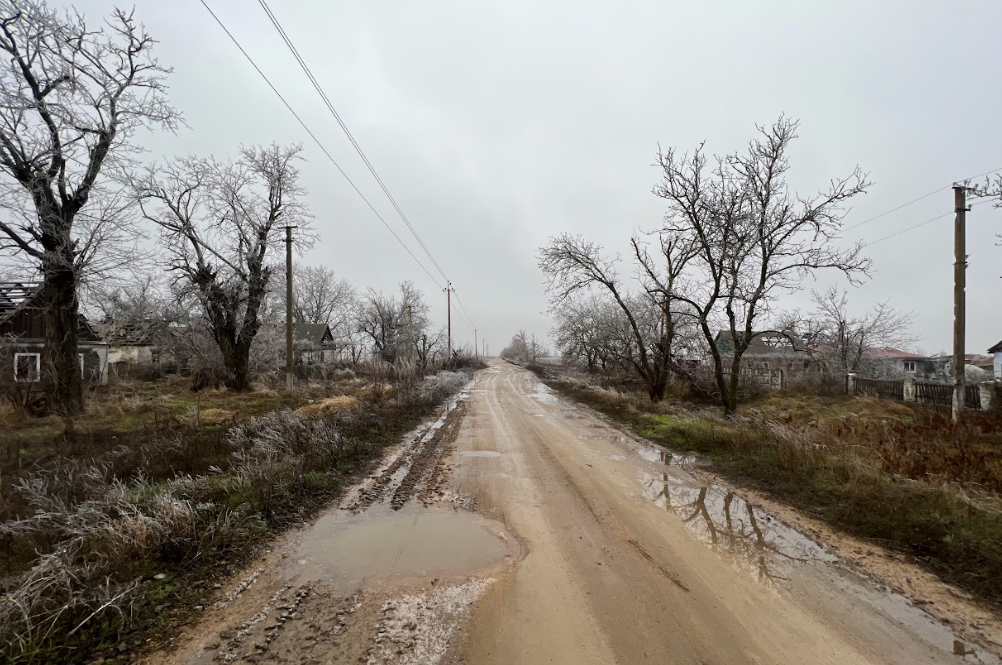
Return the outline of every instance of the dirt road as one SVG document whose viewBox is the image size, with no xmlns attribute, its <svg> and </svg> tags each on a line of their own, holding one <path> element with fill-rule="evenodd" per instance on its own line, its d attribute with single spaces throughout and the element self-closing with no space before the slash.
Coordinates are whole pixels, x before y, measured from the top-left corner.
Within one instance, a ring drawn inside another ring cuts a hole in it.
<svg viewBox="0 0 1002 665">
<path fill-rule="evenodd" d="M 287 537 L 241 578 L 221 586 L 219 599 L 170 648 L 142 660 L 151 663 L 261 662 L 282 663 L 624 664 L 643 663 L 999 663 L 998 659 L 963 635 L 959 636 L 906 598 L 863 576 L 825 547 L 789 527 L 728 488 L 704 480 L 695 460 L 673 455 L 622 433 L 591 412 L 558 399 L 526 371 L 495 361 L 445 417 L 409 438 L 366 482 L 317 523 Z"/>
</svg>

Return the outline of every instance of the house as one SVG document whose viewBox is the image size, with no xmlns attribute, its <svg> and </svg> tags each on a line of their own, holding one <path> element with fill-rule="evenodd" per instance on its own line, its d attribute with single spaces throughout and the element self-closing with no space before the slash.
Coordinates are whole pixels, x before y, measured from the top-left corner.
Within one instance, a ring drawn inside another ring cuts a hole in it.
<svg viewBox="0 0 1002 665">
<path fill-rule="evenodd" d="M 987 353 L 992 354 L 993 358 L 993 370 L 994 378 L 998 380 L 1002 380 L 1002 340 L 995 345 L 988 349 Z"/>
<path fill-rule="evenodd" d="M 0 372 L 5 380 L 11 378 L 17 382 L 31 383 L 39 381 L 41 376 L 41 358 L 45 343 L 46 313 L 40 304 L 41 284 L 32 282 L 0 282 Z M 108 347 L 82 314 L 78 314 L 77 330 L 78 344 L 78 353 L 82 375 L 85 382 L 107 384 L 107 355 Z"/>
<path fill-rule="evenodd" d="M 870 371 L 865 374 L 872 374 L 874 378 L 896 380 L 910 378 L 922 381 L 937 382 L 949 381 L 950 375 L 950 359 L 945 357 L 933 357 L 889 347 L 882 347 L 866 351 L 864 355 L 867 367 Z"/>
<path fill-rule="evenodd" d="M 334 362 L 336 353 L 334 338 L 327 323 L 295 323 L 293 327 L 293 339 L 296 364 L 305 365 L 313 365 L 328 364 Z"/>
<path fill-rule="evenodd" d="M 149 320 L 128 320 L 95 324 L 94 327 L 108 344 L 108 363 L 113 366 L 118 364 L 137 365 L 151 365 L 158 364 L 161 338 L 166 334 L 166 325 L 163 321 Z"/>
<path fill-rule="evenodd" d="M 772 330 L 754 332 L 746 350 L 742 356 L 742 373 L 760 386 L 773 389 L 782 389 L 817 376 L 820 368 L 800 339 L 790 333 Z M 715 338 L 715 345 L 724 358 L 724 366 L 727 371 L 734 349 L 734 338 L 730 331 L 719 331 Z"/>
</svg>

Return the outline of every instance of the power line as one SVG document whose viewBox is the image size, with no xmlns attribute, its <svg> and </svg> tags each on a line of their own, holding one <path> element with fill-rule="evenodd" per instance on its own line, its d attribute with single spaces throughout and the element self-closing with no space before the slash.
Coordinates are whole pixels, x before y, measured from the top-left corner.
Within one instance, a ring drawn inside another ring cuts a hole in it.
<svg viewBox="0 0 1002 665">
<path fill-rule="evenodd" d="M 340 166 L 316 136 L 309 128 L 299 115 L 282 95 L 207 3 L 206 0 L 200 0 L 201 3 L 270 88 L 278 97 L 307 133 L 359 196 L 399 243 L 438 287 L 443 288 L 431 273 L 407 246 Z"/>
<path fill-rule="evenodd" d="M 915 225 L 891 234 L 863 245 L 861 247 L 869 247 L 873 245 L 924 226 L 948 216 L 953 215 L 953 210 L 939 215 L 935 217 Z"/>
<path fill-rule="evenodd" d="M 466 309 L 457 291 L 453 291 L 454 294 L 462 312 L 465 318 L 465 322 L 469 327 L 472 331 L 477 329 Z"/>
<path fill-rule="evenodd" d="M 843 233 L 854 229 L 869 223 L 934 195 L 952 188 L 948 186 L 940 188 L 907 202 L 841 230 Z M 1002 167 L 965 178 L 957 182 L 964 182 L 976 179 L 1002 170 Z"/>
<path fill-rule="evenodd" d="M 265 0 L 258 0 L 260 5 L 310 81 L 326 106 L 339 125 L 350 142 L 402 220 L 432 263 L 447 282 L 448 277 L 418 233 L 350 131 L 292 41 Z"/>
</svg>

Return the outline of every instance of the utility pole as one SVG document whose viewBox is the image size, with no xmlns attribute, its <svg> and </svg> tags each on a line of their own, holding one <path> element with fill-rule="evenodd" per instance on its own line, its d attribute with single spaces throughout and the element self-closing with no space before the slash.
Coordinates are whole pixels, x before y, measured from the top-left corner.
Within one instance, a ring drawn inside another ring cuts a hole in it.
<svg viewBox="0 0 1002 665">
<path fill-rule="evenodd" d="M 407 305 L 408 323 L 408 360 L 413 361 L 414 345 L 417 343 L 414 337 L 413 320 L 413 316 L 412 305 Z"/>
<path fill-rule="evenodd" d="M 479 358 L 479 348 L 477 340 L 477 335 L 478 331 L 474 328 L 474 334 L 475 338 L 474 345 L 474 349 L 475 357 Z"/>
<path fill-rule="evenodd" d="M 966 318 L 966 269 L 967 265 L 966 244 L 966 187 L 954 183 L 955 216 L 954 309 L 953 369 L 954 390 L 952 408 L 952 419 L 955 424 L 959 423 L 965 404 L 966 382 L 965 372 L 966 358 L 965 348 Z"/>
<path fill-rule="evenodd" d="M 452 291 L 451 282 L 447 282 L 446 292 L 447 296 L 447 366 L 451 366 L 452 362 L 452 348 L 451 325 L 451 293 Z"/>
<path fill-rule="evenodd" d="M 293 275 L 292 252 L 292 230 L 297 227 L 291 226 L 286 226 L 286 274 L 286 295 L 287 299 L 286 316 L 286 391 L 292 392 L 294 385 L 294 374 L 293 339 L 294 335 L 293 312 Z"/>
</svg>

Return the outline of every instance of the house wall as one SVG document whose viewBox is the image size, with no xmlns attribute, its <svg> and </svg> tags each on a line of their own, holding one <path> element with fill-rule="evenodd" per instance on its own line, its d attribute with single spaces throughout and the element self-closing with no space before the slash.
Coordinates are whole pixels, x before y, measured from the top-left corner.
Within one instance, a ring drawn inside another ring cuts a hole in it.
<svg viewBox="0 0 1002 665">
<path fill-rule="evenodd" d="M 83 356 L 83 378 L 85 383 L 103 385 L 107 383 L 107 347 L 103 345 L 95 345 L 79 344 L 77 353 Z M 41 343 L 24 342 L 3 344 L 0 349 L 0 383 L 14 382 L 14 366 L 15 354 L 24 353 L 36 353 L 41 355 L 45 345 Z"/>
<path fill-rule="evenodd" d="M 136 346 L 112 345 L 108 347 L 108 363 L 121 363 L 151 365 L 153 364 L 153 346 Z"/>
<path fill-rule="evenodd" d="M 950 379 L 947 363 L 929 359 L 882 358 L 868 361 L 867 365 L 872 368 L 871 372 L 859 372 L 864 376 L 871 373 L 873 378 L 891 380 L 900 380 L 911 378 L 919 381 L 942 382 Z M 915 372 L 905 370 L 907 361 L 915 364 Z"/>
<path fill-rule="evenodd" d="M 994 352 L 994 375 L 995 379 L 1002 379 L 1002 351 Z"/>
</svg>

